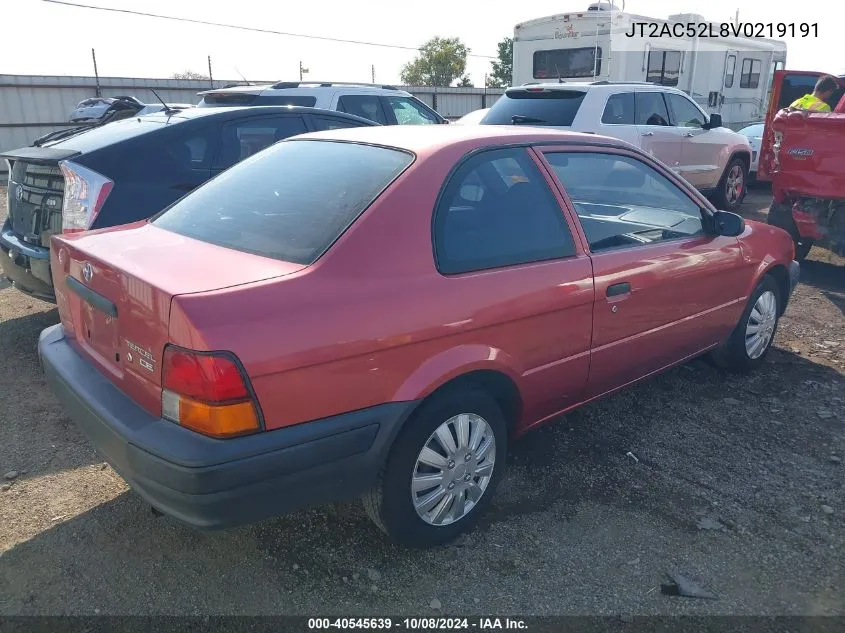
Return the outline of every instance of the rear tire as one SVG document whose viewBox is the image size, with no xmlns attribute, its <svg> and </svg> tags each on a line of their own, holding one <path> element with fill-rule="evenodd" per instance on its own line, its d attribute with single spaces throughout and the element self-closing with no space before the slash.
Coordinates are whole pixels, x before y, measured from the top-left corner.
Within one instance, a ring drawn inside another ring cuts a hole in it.
<svg viewBox="0 0 845 633">
<path fill-rule="evenodd" d="M 779 285 L 771 275 L 765 275 L 752 294 L 744 311 L 730 337 L 719 347 L 711 353 L 711 357 L 718 366 L 730 371 L 743 372 L 755 369 L 764 362 L 776 334 L 781 310 L 781 299 Z"/>
<path fill-rule="evenodd" d="M 719 182 L 716 194 L 714 196 L 714 204 L 721 210 L 733 212 L 740 206 L 745 196 L 748 178 L 746 164 L 739 158 L 733 158 L 727 165 Z"/>
<path fill-rule="evenodd" d="M 501 409 L 490 395 L 478 388 L 461 388 L 436 394 L 421 405 L 408 421 L 393 446 L 377 483 L 363 498 L 364 509 L 375 524 L 394 541 L 405 546 L 424 548 L 448 543 L 470 528 L 489 505 L 504 469 L 507 450 L 507 424 Z M 435 467 L 427 465 L 423 459 L 440 464 Z"/>
<path fill-rule="evenodd" d="M 814 243 L 811 238 L 804 238 L 800 236 L 799 232 L 792 216 L 792 209 L 791 205 L 785 204 L 780 204 L 773 201 L 769 210 L 767 222 L 769 225 L 776 226 L 788 232 L 791 236 L 793 240 L 795 249 L 795 260 L 800 262 L 806 258 L 812 248 Z"/>
</svg>

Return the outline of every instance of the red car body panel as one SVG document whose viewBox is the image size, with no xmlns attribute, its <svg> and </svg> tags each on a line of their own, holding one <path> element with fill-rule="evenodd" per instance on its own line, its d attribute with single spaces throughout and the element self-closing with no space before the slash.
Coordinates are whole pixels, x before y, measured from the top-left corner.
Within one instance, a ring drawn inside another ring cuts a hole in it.
<svg viewBox="0 0 845 633">
<path fill-rule="evenodd" d="M 169 233 L 145 224 L 54 238 L 52 253 L 62 324 L 81 354 L 91 359 L 106 377 L 153 415 L 160 415 L 160 376 L 126 361 L 127 340 L 150 355 L 149 362 L 157 368 L 166 342 L 197 350 L 228 350 L 236 355 L 246 369 L 264 414 L 266 430 L 278 429 L 390 402 L 419 400 L 453 378 L 478 370 L 493 370 L 511 379 L 523 404 L 514 431 L 519 433 L 566 410 L 716 346 L 730 334 L 753 288 L 767 268 L 790 263 L 792 245 L 787 233 L 749 221 L 742 237 L 707 236 L 588 255 L 584 234 L 562 187 L 538 150 L 528 150 L 543 169 L 577 242 L 573 258 L 450 276 L 440 275 L 435 266 L 431 239 L 432 213 L 443 183 L 460 158 L 479 148 L 513 144 L 552 145 L 547 151 L 575 151 L 603 144 L 611 150 L 649 160 L 611 139 L 553 131 L 481 126 L 425 135 L 409 126 L 335 131 L 308 135 L 394 146 L 415 152 L 416 160 L 314 265 L 305 267 L 233 251 Z M 95 267 L 91 289 L 109 297 L 120 309 L 119 328 L 67 291 L 65 275 L 81 280 L 85 262 Z M 705 206 L 705 198 L 661 165 L 649 162 Z M 627 280 L 633 292 L 607 299 L 608 285 Z M 90 326 L 95 344 L 83 343 L 77 332 Z M 119 360 L 107 352 L 118 348 Z"/>
<path fill-rule="evenodd" d="M 841 218 L 845 211 L 845 172 L 842 168 L 845 153 L 842 141 L 845 130 L 845 94 L 841 97 L 834 96 L 830 103 L 836 107 L 829 113 L 784 110 L 788 103 L 780 96 L 787 79 L 796 82 L 816 79 L 824 73 L 789 71 L 777 71 L 773 85 L 773 97 L 768 109 L 760 160 L 761 171 L 771 181 L 774 201 L 780 207 L 777 211 L 778 222 L 788 222 L 791 208 L 791 219 L 798 236 L 811 239 L 817 245 L 829 247 L 836 251 L 845 249 L 845 221 Z M 845 82 L 840 81 L 840 93 L 845 93 Z"/>
</svg>

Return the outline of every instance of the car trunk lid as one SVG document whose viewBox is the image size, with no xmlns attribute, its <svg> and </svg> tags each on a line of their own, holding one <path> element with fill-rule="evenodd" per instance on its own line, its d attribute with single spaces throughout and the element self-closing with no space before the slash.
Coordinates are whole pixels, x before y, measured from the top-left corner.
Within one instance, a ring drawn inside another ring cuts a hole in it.
<svg viewBox="0 0 845 633">
<path fill-rule="evenodd" d="M 168 334 L 171 300 L 176 295 L 209 291 L 251 283 L 294 273 L 305 266 L 270 259 L 205 243 L 160 229 L 143 222 L 130 226 L 59 237 L 53 240 L 51 255 L 59 314 L 66 334 L 81 354 L 89 358 L 106 377 L 153 415 L 161 414 L 161 361 Z M 197 340 L 195 347 L 202 350 L 202 341 Z"/>
</svg>

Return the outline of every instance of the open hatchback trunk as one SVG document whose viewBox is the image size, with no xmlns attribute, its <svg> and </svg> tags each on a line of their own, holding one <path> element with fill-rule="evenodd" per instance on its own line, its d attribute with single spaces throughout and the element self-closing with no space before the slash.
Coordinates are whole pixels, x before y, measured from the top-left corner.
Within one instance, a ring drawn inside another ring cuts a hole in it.
<svg viewBox="0 0 845 633">
<path fill-rule="evenodd" d="M 51 260 L 59 312 L 65 335 L 78 352 L 89 359 L 106 377 L 151 414 L 160 416 L 162 401 L 162 358 L 166 344 L 177 342 L 170 330 L 171 301 L 175 296 L 233 287 L 291 274 L 305 267 L 210 244 L 167 231 L 145 223 L 53 238 Z M 202 341 L 188 333 L 174 333 L 181 343 L 202 351 Z"/>
</svg>

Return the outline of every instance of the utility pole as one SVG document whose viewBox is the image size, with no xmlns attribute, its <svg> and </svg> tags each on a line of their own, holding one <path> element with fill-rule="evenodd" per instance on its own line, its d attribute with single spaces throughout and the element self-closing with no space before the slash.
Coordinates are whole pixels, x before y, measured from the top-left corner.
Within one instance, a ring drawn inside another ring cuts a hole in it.
<svg viewBox="0 0 845 633">
<path fill-rule="evenodd" d="M 95 53 L 95 49 L 92 48 L 91 50 L 94 69 L 96 88 L 96 97 L 102 97 L 98 73 L 97 62 Z"/>
<path fill-rule="evenodd" d="M 208 59 L 208 68 L 210 85 L 211 89 L 214 89 L 212 70 L 212 66 L 211 57 L 209 54 Z"/>
<path fill-rule="evenodd" d="M 373 64 L 371 67 L 371 81 L 374 85 L 375 83 L 375 67 Z"/>
<path fill-rule="evenodd" d="M 299 65 L 299 69 L 300 81 L 302 81 L 304 76 L 304 74 L 306 74 L 310 72 L 310 70 L 304 67 L 301 60 L 300 60 Z"/>
</svg>

